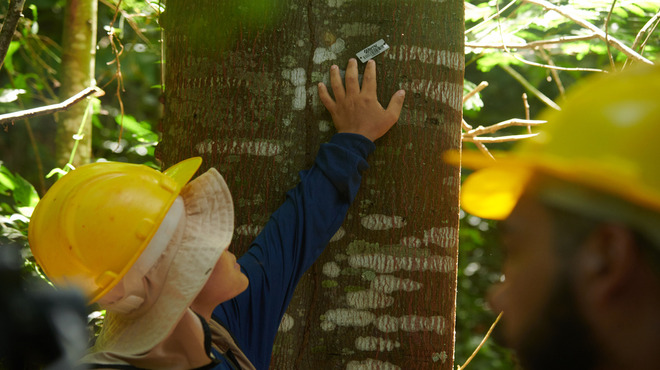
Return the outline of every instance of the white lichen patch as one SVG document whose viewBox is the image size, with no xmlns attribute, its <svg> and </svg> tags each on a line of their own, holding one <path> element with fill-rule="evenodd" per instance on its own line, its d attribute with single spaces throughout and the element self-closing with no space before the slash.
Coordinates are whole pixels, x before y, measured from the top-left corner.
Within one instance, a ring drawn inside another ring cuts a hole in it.
<svg viewBox="0 0 660 370">
<path fill-rule="evenodd" d="M 465 57 L 463 53 L 459 53 L 446 50 L 436 50 L 418 46 L 398 45 L 400 46 L 393 46 L 388 56 L 391 59 L 397 59 L 400 61 L 407 61 L 417 60 L 423 63 L 434 64 L 440 66 L 444 66 L 456 70 L 463 70 Z"/>
<path fill-rule="evenodd" d="M 282 77 L 288 80 L 295 86 L 305 86 L 307 78 L 305 69 L 301 67 L 297 68 L 291 69 L 286 69 L 282 71 Z"/>
<path fill-rule="evenodd" d="M 380 352 L 391 351 L 397 348 L 400 348 L 400 342 L 381 338 L 373 337 L 358 337 L 355 341 L 355 348 L 360 351 L 378 351 Z"/>
<path fill-rule="evenodd" d="M 391 216 L 380 214 L 373 214 L 362 217 L 361 221 L 361 225 L 365 228 L 372 230 L 389 230 L 395 228 L 400 228 L 405 226 L 406 224 L 405 220 L 399 216 Z"/>
<path fill-rule="evenodd" d="M 457 229 L 449 227 L 435 228 L 435 227 L 428 230 L 425 230 L 424 233 L 423 241 L 426 246 L 432 244 L 446 248 L 454 247 L 457 240 Z"/>
<path fill-rule="evenodd" d="M 440 362 L 445 363 L 448 357 L 446 351 L 443 351 L 439 353 L 435 352 L 432 355 L 432 361 L 435 362 L 442 361 Z"/>
<path fill-rule="evenodd" d="M 294 321 L 293 317 L 292 317 L 286 313 L 285 313 L 282 318 L 281 322 L 279 326 L 278 331 L 282 332 L 286 332 L 292 329 L 294 325 L 295 321 Z"/>
<path fill-rule="evenodd" d="M 328 49 L 320 47 L 316 49 L 315 49 L 314 53 L 313 60 L 315 64 L 320 64 L 326 61 L 337 59 L 337 55 Z"/>
<path fill-rule="evenodd" d="M 306 105 L 306 90 L 305 85 L 307 81 L 307 77 L 305 69 L 301 67 L 296 68 L 282 70 L 282 77 L 290 81 L 295 87 L 294 92 L 294 96 L 292 102 L 292 110 L 299 111 L 304 109 Z"/>
<path fill-rule="evenodd" d="M 357 309 L 377 309 L 391 306 L 394 302 L 394 298 L 386 294 L 372 290 L 364 290 L 360 291 L 347 293 L 346 298 L 348 305 Z"/>
<path fill-rule="evenodd" d="M 439 335 L 444 334 L 445 328 L 445 319 L 440 316 L 425 317 L 414 315 L 408 315 L 397 318 L 389 315 L 384 315 L 374 319 L 374 324 L 381 332 L 390 333 L 395 332 L 400 330 L 406 332 L 434 332 Z"/>
<path fill-rule="evenodd" d="M 337 38 L 333 44 L 329 47 L 329 51 L 335 54 L 338 54 L 345 50 L 345 42 L 342 38 Z"/>
<path fill-rule="evenodd" d="M 330 241 L 331 242 L 335 242 L 341 240 L 346 234 L 346 232 L 344 228 L 342 227 L 341 226 L 333 236 Z"/>
<path fill-rule="evenodd" d="M 395 332 L 399 330 L 399 318 L 388 315 L 384 315 L 375 319 L 374 324 L 376 328 L 382 332 L 389 333 Z"/>
<path fill-rule="evenodd" d="M 462 110 L 462 87 L 455 83 L 445 81 L 437 82 L 421 79 L 417 79 L 410 82 L 405 82 L 401 84 L 401 88 L 412 93 L 418 93 L 423 95 L 432 100 L 440 101 L 455 110 Z"/>
<path fill-rule="evenodd" d="M 334 330 L 337 326 L 336 324 L 330 321 L 322 321 L 320 325 L 322 330 L 325 331 L 330 331 Z"/>
<path fill-rule="evenodd" d="M 416 237 L 412 236 L 408 236 L 401 239 L 401 245 L 402 245 L 409 248 L 419 248 L 423 246 L 423 244 L 422 240 Z"/>
<path fill-rule="evenodd" d="M 390 293 L 401 290 L 408 292 L 419 290 L 424 284 L 408 279 L 403 279 L 390 275 L 377 275 L 371 282 L 371 289 L 377 291 L 389 294 Z"/>
<path fill-rule="evenodd" d="M 349 0 L 327 0 L 327 3 L 329 7 L 333 7 L 336 8 L 340 7 L 345 3 L 351 1 Z"/>
<path fill-rule="evenodd" d="M 294 91 L 294 96 L 292 102 L 292 110 L 297 111 L 303 110 L 305 108 L 307 99 L 306 94 L 306 89 L 304 85 L 302 86 L 297 86 Z"/>
<path fill-rule="evenodd" d="M 369 325 L 375 320 L 376 316 L 374 313 L 368 311 L 355 309 L 348 309 L 340 308 L 338 309 L 328 310 L 323 316 L 324 321 L 330 322 L 336 326 L 353 327 L 363 327 Z"/>
<path fill-rule="evenodd" d="M 235 234 L 243 236 L 253 236 L 255 237 L 263 230 L 263 226 L 245 224 L 237 227 L 234 232 Z"/>
<path fill-rule="evenodd" d="M 401 367 L 388 362 L 374 359 L 367 359 L 363 361 L 351 361 L 347 363 L 346 370 L 401 370 Z"/>
<path fill-rule="evenodd" d="M 340 267 L 337 263 L 333 262 L 329 262 L 324 264 L 322 270 L 323 274 L 332 278 L 335 278 L 339 276 L 341 272 L 341 268 Z"/>
<path fill-rule="evenodd" d="M 319 131 L 322 132 L 328 132 L 331 130 L 332 126 L 330 122 L 325 120 L 320 120 L 318 123 Z"/>
<path fill-rule="evenodd" d="M 241 141 L 223 142 L 212 141 L 208 141 L 196 144 L 195 148 L 199 154 L 213 153 L 214 148 L 219 152 L 233 154 L 242 154 L 271 157 L 280 154 L 282 151 L 280 144 L 263 140 L 245 140 Z"/>
<path fill-rule="evenodd" d="M 437 334 L 443 334 L 445 329 L 445 320 L 443 317 L 439 316 L 424 317 L 415 315 L 406 315 L 399 318 L 399 324 L 400 330 L 407 332 L 417 332 L 424 331 L 426 332 L 431 331 Z"/>
<path fill-rule="evenodd" d="M 366 255 L 355 255 L 349 256 L 349 266 L 356 268 L 365 268 L 370 269 L 378 273 L 390 273 L 401 270 L 410 271 L 424 271 L 441 272 L 445 273 L 451 271 L 455 264 L 453 258 L 445 256 L 413 257 L 403 256 L 395 256 L 380 254 L 370 254 Z"/>
</svg>

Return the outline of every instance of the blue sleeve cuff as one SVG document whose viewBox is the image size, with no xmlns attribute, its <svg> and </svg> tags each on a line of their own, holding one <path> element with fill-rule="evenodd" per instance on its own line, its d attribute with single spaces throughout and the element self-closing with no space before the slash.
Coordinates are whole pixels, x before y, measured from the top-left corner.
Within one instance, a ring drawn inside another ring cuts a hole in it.
<svg viewBox="0 0 660 370">
<path fill-rule="evenodd" d="M 329 142 L 330 143 L 338 145 L 360 156 L 365 159 L 374 151 L 376 147 L 374 143 L 363 135 L 351 133 L 338 133 L 333 136 Z"/>
</svg>

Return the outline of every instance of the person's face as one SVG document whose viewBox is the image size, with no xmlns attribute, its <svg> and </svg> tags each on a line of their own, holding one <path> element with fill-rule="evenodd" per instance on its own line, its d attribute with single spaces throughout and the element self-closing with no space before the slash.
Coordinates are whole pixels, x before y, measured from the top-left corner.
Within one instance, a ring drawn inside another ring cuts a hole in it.
<svg viewBox="0 0 660 370">
<path fill-rule="evenodd" d="M 227 250 L 223 252 L 216 264 L 212 273 L 198 297 L 202 297 L 207 301 L 217 305 L 238 295 L 247 289 L 249 282 L 247 277 L 243 274 L 234 254 Z"/>
<path fill-rule="evenodd" d="M 489 300 L 492 309 L 497 313 L 504 311 L 502 320 L 496 331 L 496 339 L 514 350 L 523 366 L 526 370 L 588 368 L 593 365 L 595 351 L 593 349 L 586 322 L 579 312 L 571 279 L 570 268 L 567 261 L 562 259 L 557 251 L 557 239 L 554 234 L 561 231 L 554 228 L 551 213 L 532 197 L 526 195 L 520 201 L 507 220 L 501 225 L 503 229 L 502 240 L 506 255 L 503 270 L 505 281 L 492 289 Z"/>
<path fill-rule="evenodd" d="M 538 315 L 546 305 L 554 284 L 559 262 L 552 244 L 553 239 L 550 215 L 533 199 L 524 197 L 520 201 L 507 220 L 501 223 L 502 245 L 505 256 L 502 271 L 506 281 L 493 287 L 489 295 L 489 304 L 495 313 L 504 312 L 499 332 L 506 345 L 515 349 L 519 348 L 524 340 L 523 336 L 527 328 L 539 319 Z"/>
</svg>

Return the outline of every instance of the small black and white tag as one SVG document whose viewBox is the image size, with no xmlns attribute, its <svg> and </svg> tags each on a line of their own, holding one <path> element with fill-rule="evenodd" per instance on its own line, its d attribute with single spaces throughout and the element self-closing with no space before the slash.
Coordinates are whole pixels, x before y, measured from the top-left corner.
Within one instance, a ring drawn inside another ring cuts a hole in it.
<svg viewBox="0 0 660 370">
<path fill-rule="evenodd" d="M 389 49 L 389 45 L 387 45 L 383 39 L 381 39 L 364 49 L 358 52 L 356 55 L 361 62 L 365 63 L 371 59 L 372 59 L 383 52 Z"/>
</svg>

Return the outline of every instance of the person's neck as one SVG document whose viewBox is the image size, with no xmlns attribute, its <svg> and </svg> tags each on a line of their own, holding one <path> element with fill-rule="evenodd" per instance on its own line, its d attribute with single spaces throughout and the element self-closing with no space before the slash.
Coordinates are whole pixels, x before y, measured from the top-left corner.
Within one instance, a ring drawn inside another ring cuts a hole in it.
<svg viewBox="0 0 660 370">
<path fill-rule="evenodd" d="M 204 330 L 199 318 L 191 309 L 187 309 L 183 316 L 168 337 L 151 350 L 144 356 L 140 358 L 139 363 L 134 363 L 135 366 L 148 365 L 148 368 L 160 368 L 165 369 L 172 368 L 174 363 L 176 368 L 196 368 L 209 364 L 211 360 L 206 352 L 204 341 Z"/>
</svg>

